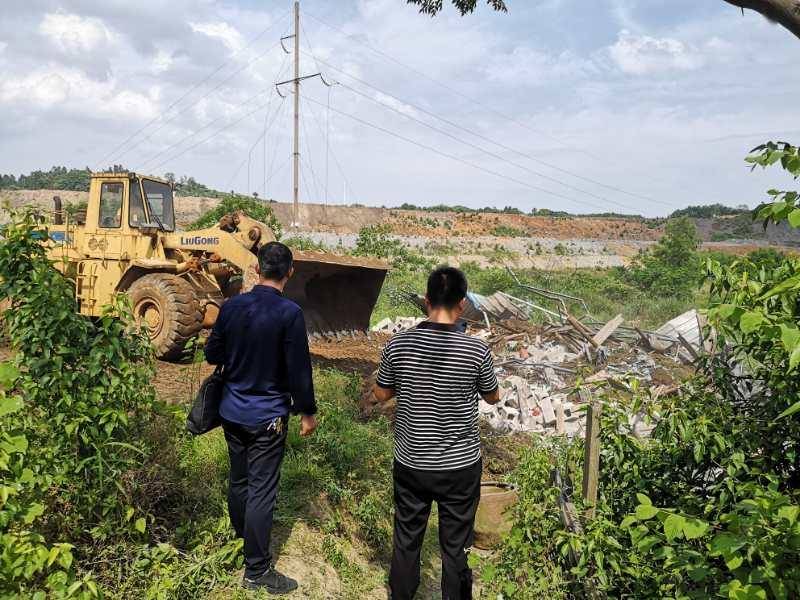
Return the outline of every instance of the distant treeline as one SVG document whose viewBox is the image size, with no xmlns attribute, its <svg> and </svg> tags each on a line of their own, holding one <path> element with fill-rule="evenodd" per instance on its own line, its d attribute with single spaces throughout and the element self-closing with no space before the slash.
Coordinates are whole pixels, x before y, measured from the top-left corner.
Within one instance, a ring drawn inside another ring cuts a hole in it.
<svg viewBox="0 0 800 600">
<path fill-rule="evenodd" d="M 694 218 L 711 218 L 723 216 L 732 216 L 749 213 L 751 209 L 744 204 L 734 208 L 717 203 L 706 205 L 691 206 L 674 211 L 669 217 L 675 218 L 684 216 Z"/>
<path fill-rule="evenodd" d="M 0 174 L 0 189 L 13 190 L 38 190 L 43 189 L 81 191 L 88 191 L 92 170 L 88 167 L 81 169 L 69 169 L 63 166 L 54 166 L 48 171 L 37 170 L 27 174 L 21 174 L 17 177 L 13 174 Z M 199 196 L 221 198 L 228 196 L 229 194 L 212 189 L 203 184 L 199 183 L 192 177 L 182 176 L 177 180 L 174 173 L 165 173 L 163 178 L 175 184 L 177 194 L 187 196 Z M 129 171 L 122 165 L 113 165 L 102 171 L 116 173 Z"/>
</svg>

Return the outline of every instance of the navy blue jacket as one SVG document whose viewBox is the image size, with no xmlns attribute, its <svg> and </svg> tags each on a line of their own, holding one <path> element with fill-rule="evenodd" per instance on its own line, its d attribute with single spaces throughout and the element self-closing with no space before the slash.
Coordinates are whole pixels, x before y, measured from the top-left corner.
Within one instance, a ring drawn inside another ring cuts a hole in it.
<svg viewBox="0 0 800 600">
<path fill-rule="evenodd" d="M 225 388 L 220 408 L 220 415 L 228 421 L 249 426 L 256 426 L 289 413 L 311 415 L 316 412 L 309 347 L 303 314 L 298 305 L 282 296 L 281 292 L 269 286 L 256 285 L 251 292 L 238 295 L 226 301 L 222 308 L 205 347 L 205 355 L 208 363 L 224 365 Z"/>
</svg>

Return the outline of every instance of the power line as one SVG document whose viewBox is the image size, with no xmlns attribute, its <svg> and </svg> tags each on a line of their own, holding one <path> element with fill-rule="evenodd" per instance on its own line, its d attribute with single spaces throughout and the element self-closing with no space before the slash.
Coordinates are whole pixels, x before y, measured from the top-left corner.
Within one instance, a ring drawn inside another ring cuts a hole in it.
<svg viewBox="0 0 800 600">
<path fill-rule="evenodd" d="M 524 181 L 487 168 L 417 141 L 360 118 L 356 116 L 331 107 L 332 111 L 372 128 L 412 144 L 468 166 L 525 187 L 577 204 L 582 204 L 603 211 L 605 208 L 589 202 L 574 199 L 556 192 L 529 183 Z M 323 106 L 322 103 L 307 97 L 307 101 Z"/>
<path fill-rule="evenodd" d="M 313 59 L 337 72 L 342 74 L 377 92 L 413 108 L 452 127 L 495 145 L 503 149 L 575 178 L 636 198 L 667 206 L 671 206 L 666 202 L 636 193 L 630 192 L 618 187 L 606 184 L 560 167 L 497 141 L 448 119 L 434 113 L 414 103 L 398 97 L 322 59 L 318 59 L 312 54 Z M 352 90 L 351 86 L 338 82 L 339 84 Z"/>
<path fill-rule="evenodd" d="M 177 154 L 167 158 L 156 165 L 152 168 L 153 172 L 169 162 L 174 160 L 180 157 L 218 135 L 220 133 L 241 122 L 241 121 L 265 108 L 266 103 L 262 103 L 251 111 L 229 123 L 214 132 L 209 136 L 190 146 Z"/>
<path fill-rule="evenodd" d="M 167 108 L 129 136 L 104 156 L 97 164 L 102 165 L 129 142 L 134 139 L 142 132 L 161 118 L 190 94 L 209 80 L 220 71 L 229 63 L 241 52 L 247 49 L 262 37 L 276 25 L 288 16 L 290 10 L 287 10 L 277 19 L 253 38 L 243 47 L 231 54 L 228 59 L 223 62 L 200 81 L 196 83 L 177 99 L 170 104 Z"/>
<path fill-rule="evenodd" d="M 320 193 L 316 172 L 313 166 L 313 159 L 306 126 L 305 124 L 305 120 L 301 120 L 301 124 L 305 147 L 307 148 L 307 160 L 313 179 L 314 187 L 317 198 L 317 202 L 319 202 Z M 304 158 L 302 154 L 300 158 Z"/>
<path fill-rule="evenodd" d="M 344 87 L 359 95 L 423 126 L 431 130 L 470 147 L 498 160 L 505 163 L 547 180 L 563 186 L 573 191 L 587 195 L 608 203 L 613 204 L 621 208 L 631 210 L 637 210 L 636 208 L 610 199 L 576 187 L 557 179 L 529 168 L 525 166 L 507 159 L 502 156 L 473 143 L 453 135 L 442 129 L 435 127 L 400 110 L 390 105 L 375 99 L 345 84 L 339 83 Z"/>
<path fill-rule="evenodd" d="M 337 155 L 334 150 L 330 147 L 330 154 L 333 158 L 338 171 L 341 176 L 343 181 L 347 188 L 351 190 L 351 193 L 354 190 L 339 160 Z M 321 132 L 322 132 L 322 127 L 320 122 L 314 109 L 309 106 L 309 111 Z M 326 109 L 332 110 L 329 103 Z M 358 197 L 358 193 L 354 195 Z"/>
<path fill-rule="evenodd" d="M 172 144 L 168 146 L 146 160 L 142 164 L 142 170 L 146 170 L 148 166 L 158 158 L 181 145 L 188 140 L 222 120 L 226 118 L 226 115 L 221 115 L 208 123 L 181 138 Z M 272 95 L 275 91 L 274 86 L 263 89 L 256 94 L 247 99 L 238 105 L 238 108 L 243 108 L 261 96 L 266 92 L 270 93 L 269 99 L 271 103 Z M 276 77 L 280 77 L 282 71 L 287 61 L 284 60 L 280 67 L 281 71 L 276 74 Z"/>
<path fill-rule="evenodd" d="M 337 26 L 333 25 L 306 11 L 305 14 L 323 25 L 340 33 L 354 42 L 367 48 L 381 57 L 418 75 L 436 84 L 454 94 L 508 121 L 554 141 L 563 148 L 583 153 L 596 159 L 600 158 L 583 149 L 568 146 L 556 137 L 531 127 L 525 123 L 515 118 L 502 113 L 490 106 L 465 94 L 464 93 L 413 67 L 404 63 L 385 52 L 378 49 L 366 42 L 358 39 Z"/>
<path fill-rule="evenodd" d="M 119 161 L 126 154 L 132 151 L 151 138 L 158 132 L 205 99 L 218 90 L 224 85 L 245 69 L 262 58 L 280 44 L 275 43 L 253 59 L 243 65 L 226 78 L 221 81 L 214 87 L 191 103 L 180 110 L 174 115 L 162 123 L 147 135 L 118 155 Z"/>
</svg>

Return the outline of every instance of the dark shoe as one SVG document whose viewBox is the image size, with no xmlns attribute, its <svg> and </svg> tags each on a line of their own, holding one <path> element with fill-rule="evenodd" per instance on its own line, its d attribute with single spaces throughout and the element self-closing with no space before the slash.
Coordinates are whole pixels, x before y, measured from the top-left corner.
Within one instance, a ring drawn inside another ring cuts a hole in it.
<svg viewBox="0 0 800 600">
<path fill-rule="evenodd" d="M 271 594 L 285 594 L 297 589 L 298 585 L 297 581 L 278 572 L 274 567 L 270 567 L 266 572 L 256 579 L 251 579 L 247 577 L 243 577 L 243 587 L 250 590 L 256 590 L 265 589 Z"/>
</svg>

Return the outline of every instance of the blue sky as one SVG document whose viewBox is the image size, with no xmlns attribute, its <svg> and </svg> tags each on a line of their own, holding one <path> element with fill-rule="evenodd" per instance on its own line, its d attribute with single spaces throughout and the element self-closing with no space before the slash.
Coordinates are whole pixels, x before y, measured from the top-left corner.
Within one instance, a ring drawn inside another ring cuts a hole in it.
<svg viewBox="0 0 800 600">
<path fill-rule="evenodd" d="M 508 14 L 496 14 L 484 7 L 462 19 L 451 8 L 432 20 L 399 0 L 302 0 L 302 73 L 322 71 L 331 88 L 314 79 L 303 83 L 302 200 L 394 206 L 404 202 L 549 208 L 581 212 L 615 211 L 662 215 L 684 205 L 715 202 L 756 205 L 769 187 L 790 185 L 778 172 L 750 173 L 742 159 L 748 149 L 767 139 L 800 139 L 798 112 L 800 40 L 753 13 L 744 14 L 721 0 L 510 0 Z M 290 161 L 291 96 L 277 97 L 272 84 L 289 76 L 289 63 L 276 40 L 289 31 L 289 2 L 189 0 L 96 1 L 82 0 L 5 0 L 0 39 L 0 172 L 23 172 L 56 164 L 98 167 L 117 162 L 148 173 L 190 175 L 211 186 L 288 200 L 291 194 Z"/>
</svg>

